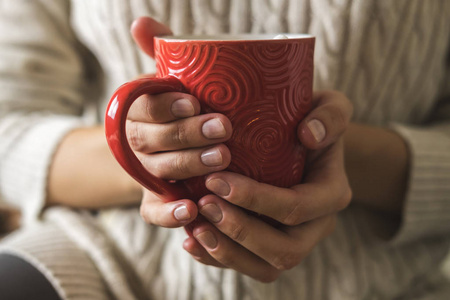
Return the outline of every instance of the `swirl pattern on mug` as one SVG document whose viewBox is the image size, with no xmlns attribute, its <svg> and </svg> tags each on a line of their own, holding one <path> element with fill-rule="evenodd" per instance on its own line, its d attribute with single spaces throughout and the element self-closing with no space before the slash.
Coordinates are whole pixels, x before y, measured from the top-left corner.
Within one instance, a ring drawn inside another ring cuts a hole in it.
<svg viewBox="0 0 450 300">
<path fill-rule="evenodd" d="M 273 101 L 267 101 L 267 102 L 254 104 L 258 107 L 246 106 L 233 119 L 234 132 L 233 133 L 232 142 L 226 143 L 232 154 L 232 162 L 228 169 L 273 185 L 287 187 L 299 182 L 301 180 L 302 172 L 305 156 L 305 149 L 299 143 L 296 138 L 296 130 L 295 126 L 286 127 L 286 124 L 279 116 Z M 258 111 L 258 116 L 253 115 L 256 110 Z"/>
<path fill-rule="evenodd" d="M 289 116 L 295 121 L 296 120 L 303 119 L 311 108 L 312 92 L 313 66 L 313 47 L 303 44 L 298 46 L 297 53 L 302 55 L 293 55 L 290 59 L 292 65 L 298 66 L 296 72 L 292 72 L 292 81 L 296 83 L 296 84 L 289 85 L 289 89 L 287 99 L 298 99 L 295 101 L 284 101 L 276 102 L 279 104 L 280 116 L 286 118 Z M 296 114 L 290 115 L 295 112 Z"/>
<path fill-rule="evenodd" d="M 204 80 L 209 71 L 213 66 L 217 57 L 217 53 L 218 49 L 215 47 L 209 47 L 205 45 L 193 45 L 191 46 L 178 43 L 168 43 L 160 47 L 156 47 L 155 52 L 155 58 L 159 63 L 157 66 L 157 72 L 158 76 L 163 77 L 169 75 L 177 77 L 187 86 L 195 86 Z"/>
<path fill-rule="evenodd" d="M 313 45 L 311 41 L 300 43 L 286 45 L 285 43 L 276 44 L 270 47 L 265 47 L 261 46 L 253 48 L 252 56 L 261 64 L 269 66 L 264 69 L 264 73 L 265 87 L 268 92 L 276 94 L 276 98 L 281 100 L 276 101 L 279 116 L 285 123 L 297 122 L 303 118 L 309 110 L 311 106 L 313 69 Z"/>
<path fill-rule="evenodd" d="M 262 91 L 260 84 L 263 80 L 261 75 L 258 71 L 259 67 L 254 59 L 246 53 L 245 47 L 233 48 L 228 48 L 224 47 L 220 49 L 213 69 L 204 79 L 203 84 L 193 88 L 193 93 L 205 101 L 205 108 L 211 111 L 226 113 L 231 119 L 236 113 L 241 114 L 241 108 L 242 108 L 258 99 L 262 98 Z"/>
<path fill-rule="evenodd" d="M 299 142 L 297 136 L 297 126 L 311 107 L 314 39 L 299 41 L 274 40 L 269 43 L 218 43 L 211 44 L 199 42 L 195 44 L 166 42 L 162 41 L 156 48 L 159 62 L 158 71 L 159 76 L 171 75 L 179 78 L 189 92 L 199 99 L 203 112 L 217 112 L 225 114 L 231 120 L 233 127 L 233 135 L 227 143 L 233 158 L 228 170 L 240 173 L 266 183 L 284 187 L 288 187 L 300 182 L 302 175 L 306 150 Z"/>
</svg>

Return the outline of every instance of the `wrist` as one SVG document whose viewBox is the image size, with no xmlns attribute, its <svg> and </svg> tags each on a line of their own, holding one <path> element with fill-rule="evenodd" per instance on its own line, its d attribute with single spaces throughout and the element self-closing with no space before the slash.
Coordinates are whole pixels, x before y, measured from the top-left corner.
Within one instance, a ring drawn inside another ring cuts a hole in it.
<svg viewBox="0 0 450 300">
<path fill-rule="evenodd" d="M 402 209 L 406 191 L 409 162 L 409 157 L 407 147 L 405 143 L 401 137 L 393 131 L 383 128 L 352 123 L 344 136 L 345 158 L 346 171 L 353 191 L 354 201 L 367 207 L 387 213 L 392 214 L 399 215 Z"/>
</svg>

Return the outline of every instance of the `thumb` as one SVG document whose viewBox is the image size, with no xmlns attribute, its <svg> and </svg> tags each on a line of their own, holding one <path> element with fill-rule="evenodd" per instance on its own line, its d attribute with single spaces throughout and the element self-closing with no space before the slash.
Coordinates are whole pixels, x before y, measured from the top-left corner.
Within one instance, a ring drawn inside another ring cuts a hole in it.
<svg viewBox="0 0 450 300">
<path fill-rule="evenodd" d="M 321 92 L 316 92 L 313 98 L 314 106 L 312 110 L 299 125 L 298 130 L 298 136 L 301 142 L 309 149 L 322 149 L 337 141 L 343 134 L 348 127 L 353 111 L 353 107 L 351 103 L 345 95 L 336 91 L 323 91 Z"/>
<path fill-rule="evenodd" d="M 149 17 L 139 17 L 132 23 L 131 28 L 131 33 L 135 41 L 142 51 L 154 59 L 154 44 L 153 40 L 154 36 L 161 35 L 168 35 L 173 34 L 169 27 L 161 23 L 160 23 Z"/>
</svg>

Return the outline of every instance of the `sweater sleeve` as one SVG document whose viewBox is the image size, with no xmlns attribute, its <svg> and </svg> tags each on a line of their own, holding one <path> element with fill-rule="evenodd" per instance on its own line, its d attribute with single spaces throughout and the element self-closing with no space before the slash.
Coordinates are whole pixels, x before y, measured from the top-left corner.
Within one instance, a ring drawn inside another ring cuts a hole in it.
<svg viewBox="0 0 450 300">
<path fill-rule="evenodd" d="M 85 50 L 77 40 L 70 26 L 70 8 L 69 1 L 57 0 L 35 0 L 31 1 L 21 0 L 14 1 L 0 0 L 0 201 L 4 201 L 21 208 L 26 223 L 38 217 L 45 203 L 48 172 L 54 152 L 63 136 L 70 130 L 83 125 L 82 116 L 89 88 L 89 79 L 81 53 Z"/>
<path fill-rule="evenodd" d="M 399 124 L 393 124 L 392 128 L 405 139 L 409 150 L 411 163 L 410 167 L 408 184 L 401 226 L 392 242 L 398 243 L 425 238 L 431 238 L 445 235 L 448 236 L 450 232 L 450 85 L 450 72 L 448 72 L 444 83 L 444 96 L 431 116 L 430 121 L 427 125 L 418 127 Z"/>
</svg>

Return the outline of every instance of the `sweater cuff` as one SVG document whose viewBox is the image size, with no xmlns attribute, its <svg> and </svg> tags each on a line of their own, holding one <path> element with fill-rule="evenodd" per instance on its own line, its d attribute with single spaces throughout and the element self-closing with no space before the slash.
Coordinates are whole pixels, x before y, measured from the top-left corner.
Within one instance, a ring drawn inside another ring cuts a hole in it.
<svg viewBox="0 0 450 300">
<path fill-rule="evenodd" d="M 38 117 L 33 121 L 27 120 L 28 126 L 21 129 L 20 135 L 20 139 L 16 139 L 11 145 L 6 157 L 2 158 L 3 167 L 1 168 L 2 174 L 1 188 L 6 200 L 12 204 L 20 207 L 23 216 L 22 223 L 27 224 L 39 217 L 45 204 L 47 193 L 47 181 L 49 169 L 54 154 L 62 138 L 71 130 L 82 125 L 82 121 L 78 118 L 74 117 L 60 116 L 48 116 L 46 117 Z"/>
<path fill-rule="evenodd" d="M 428 237 L 436 237 L 450 232 L 450 139 L 447 133 L 440 131 L 435 127 L 425 128 L 418 128 L 410 127 L 394 124 L 391 128 L 404 138 L 408 146 L 410 155 L 410 167 L 408 183 L 402 218 L 402 222 L 399 230 L 392 240 L 395 243 L 401 243 Z"/>
<path fill-rule="evenodd" d="M 61 299 L 68 300 L 103 300 L 112 299 L 112 295 L 108 291 L 104 282 L 99 272 L 90 258 L 69 239 L 60 228 L 51 223 L 37 223 L 32 226 L 6 237 L 0 246 L 0 253 L 5 253 L 16 256 L 29 263 L 43 274 L 55 289 Z"/>
</svg>

